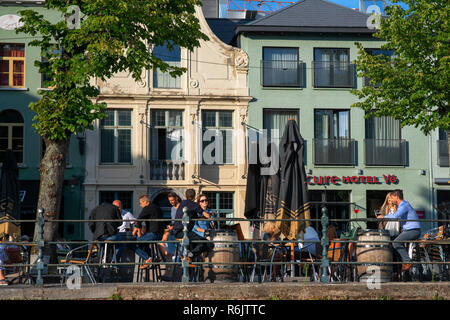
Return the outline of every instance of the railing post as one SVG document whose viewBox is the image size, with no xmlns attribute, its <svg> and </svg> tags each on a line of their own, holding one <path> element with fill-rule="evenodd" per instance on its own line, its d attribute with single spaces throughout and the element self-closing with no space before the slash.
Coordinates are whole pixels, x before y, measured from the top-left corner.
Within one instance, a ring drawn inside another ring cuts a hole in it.
<svg viewBox="0 0 450 320">
<path fill-rule="evenodd" d="M 43 280 L 42 276 L 44 268 L 43 254 L 44 242 L 44 226 L 45 222 L 44 215 L 45 210 L 43 208 L 39 208 L 41 209 L 38 209 L 38 258 L 36 262 L 37 274 L 36 285 L 39 286 L 43 286 Z"/>
<path fill-rule="evenodd" d="M 329 282 L 328 275 L 329 259 L 328 261 L 328 248 L 329 240 L 327 236 L 327 228 L 329 221 L 327 214 L 327 208 L 323 206 L 322 211 L 321 223 L 322 225 L 322 237 L 321 244 L 323 248 L 321 265 L 322 271 L 321 282 L 323 283 L 327 283 Z"/>
<path fill-rule="evenodd" d="M 182 265 L 183 271 L 182 282 L 185 283 L 189 282 L 189 278 L 188 273 L 189 262 L 187 258 L 188 252 L 189 239 L 187 233 L 188 233 L 188 229 L 189 217 L 187 213 L 189 208 L 185 207 L 183 209 L 183 214 L 182 223 L 184 228 L 183 229 L 183 233 L 184 233 L 182 241 L 183 251 L 183 256 Z"/>
</svg>

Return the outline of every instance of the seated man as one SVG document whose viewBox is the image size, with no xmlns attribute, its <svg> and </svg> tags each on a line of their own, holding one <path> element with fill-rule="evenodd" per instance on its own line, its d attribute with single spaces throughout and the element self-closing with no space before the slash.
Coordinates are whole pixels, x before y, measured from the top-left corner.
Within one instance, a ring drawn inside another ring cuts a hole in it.
<svg viewBox="0 0 450 320">
<path fill-rule="evenodd" d="M 118 229 L 122 222 L 122 217 L 120 213 L 119 208 L 109 203 L 104 202 L 100 205 L 94 208 L 91 212 L 89 219 L 88 225 L 90 229 L 93 234 L 93 241 L 123 241 L 122 236 L 118 233 Z M 98 220 L 115 220 L 113 221 L 96 221 Z M 121 257 L 117 257 L 118 261 Z"/>
<path fill-rule="evenodd" d="M 398 206 L 396 213 L 388 214 L 383 217 L 386 219 L 404 219 L 408 221 L 401 221 L 401 232 L 395 239 L 393 243 L 394 248 L 400 256 L 403 262 L 402 267 L 402 271 L 408 271 L 411 266 L 411 260 L 409 256 L 405 247 L 405 243 L 400 241 L 416 240 L 420 237 L 421 231 L 421 227 L 416 211 L 412 207 L 407 201 L 403 199 L 403 194 L 402 190 L 394 190 L 391 194 L 391 199 L 392 203 Z"/>
<path fill-rule="evenodd" d="M 135 222 L 132 220 L 136 220 L 132 213 L 123 209 L 123 205 L 122 201 L 118 200 L 114 200 L 112 204 L 118 207 L 123 220 L 124 220 L 122 224 L 119 227 L 119 234 L 123 241 L 128 241 L 132 239 L 131 232 L 132 228 L 131 227 L 132 223 L 134 226 Z M 116 250 L 116 255 L 119 262 L 120 262 L 122 257 L 122 253 L 125 249 L 128 246 L 124 243 L 119 245 Z"/>
<path fill-rule="evenodd" d="M 133 231 L 132 235 L 136 241 L 150 241 L 161 240 L 163 235 L 164 229 L 164 225 L 163 221 L 146 221 L 146 232 L 144 233 L 142 229 L 142 224 L 141 220 L 136 222 L 136 227 Z M 139 198 L 140 208 L 141 206 L 142 210 L 137 220 L 148 219 L 162 219 L 163 215 L 162 211 L 159 206 L 154 204 L 150 203 L 150 199 L 148 195 L 144 195 Z M 149 266 L 153 259 L 150 256 L 145 248 L 148 248 L 149 243 L 144 243 L 131 246 L 131 249 L 135 251 L 137 255 L 144 259 L 146 263 L 139 268 L 145 268 Z"/>
</svg>

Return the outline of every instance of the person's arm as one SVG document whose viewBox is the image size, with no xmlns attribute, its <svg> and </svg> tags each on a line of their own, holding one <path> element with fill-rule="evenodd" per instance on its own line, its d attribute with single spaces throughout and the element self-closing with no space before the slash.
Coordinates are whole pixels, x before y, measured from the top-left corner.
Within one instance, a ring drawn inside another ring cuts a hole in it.
<svg viewBox="0 0 450 320">
<path fill-rule="evenodd" d="M 138 220 L 148 219 L 150 218 L 149 216 L 148 207 L 144 207 L 141 212 L 138 218 Z M 142 221 L 136 221 L 136 227 L 138 228 L 142 228 Z"/>
<path fill-rule="evenodd" d="M 408 209 L 406 205 L 402 206 L 399 206 L 396 212 L 393 212 L 395 213 L 385 215 L 384 218 L 389 219 L 400 219 L 406 216 Z"/>
<path fill-rule="evenodd" d="M 113 221 L 112 223 L 115 228 L 116 229 L 117 229 L 122 225 L 123 221 L 119 208 L 116 207 L 115 209 L 114 218 L 117 221 Z"/>
<path fill-rule="evenodd" d="M 128 222 L 131 224 L 135 224 L 136 222 L 137 221 L 133 221 L 136 219 L 134 215 L 130 212 L 129 211 L 125 217 L 126 219 L 124 220 L 129 220 Z"/>
</svg>

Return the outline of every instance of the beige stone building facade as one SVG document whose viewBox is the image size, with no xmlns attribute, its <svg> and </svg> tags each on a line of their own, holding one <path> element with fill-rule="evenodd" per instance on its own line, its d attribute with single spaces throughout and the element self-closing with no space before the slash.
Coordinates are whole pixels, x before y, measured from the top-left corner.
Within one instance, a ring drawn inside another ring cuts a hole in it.
<svg viewBox="0 0 450 320">
<path fill-rule="evenodd" d="M 159 70 L 145 70 L 142 82 L 137 83 L 126 73 L 119 74 L 105 82 L 96 81 L 101 91 L 98 101 L 108 103 L 108 118 L 94 123 L 94 129 L 86 133 L 85 219 L 93 208 L 102 202 L 120 198 L 124 203 L 124 207 L 131 210 L 137 218 L 140 211 L 138 199 L 142 194 L 148 194 L 154 202 L 160 205 L 166 217 L 170 217 L 170 206 L 167 200 L 167 192 L 176 192 L 183 200 L 185 190 L 192 187 L 199 193 L 205 191 L 210 199 L 210 206 L 224 216 L 243 218 L 246 183 L 247 158 L 246 127 L 250 97 L 247 83 L 248 57 L 244 51 L 221 42 L 211 30 L 204 17 L 201 9 L 197 8 L 196 13 L 204 33 L 209 37 L 209 41 L 202 41 L 200 46 L 191 52 L 185 49 L 170 51 L 162 47 L 153 48 L 155 55 L 168 62 L 187 68 L 187 72 L 175 79 Z M 248 236 L 248 222 L 241 223 L 244 233 Z M 212 147 L 221 145 L 221 152 L 211 151 Z M 86 228 L 85 235 L 89 239 L 91 234 Z M 213 155 L 213 161 L 209 160 L 208 155 Z"/>
</svg>

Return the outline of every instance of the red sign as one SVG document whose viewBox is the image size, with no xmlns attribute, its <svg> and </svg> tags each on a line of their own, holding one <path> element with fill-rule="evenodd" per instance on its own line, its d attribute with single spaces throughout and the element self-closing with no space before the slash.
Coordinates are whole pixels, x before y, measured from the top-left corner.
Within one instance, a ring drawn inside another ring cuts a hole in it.
<svg viewBox="0 0 450 320">
<path fill-rule="evenodd" d="M 384 176 L 384 173 L 382 177 L 374 176 L 344 176 L 340 177 L 336 176 L 307 176 L 307 183 L 310 185 L 327 185 L 331 184 L 336 185 L 340 185 L 341 183 L 346 184 L 384 184 L 382 183 L 389 184 L 396 184 L 399 182 L 398 178 L 394 175 L 389 174 Z"/>
</svg>

